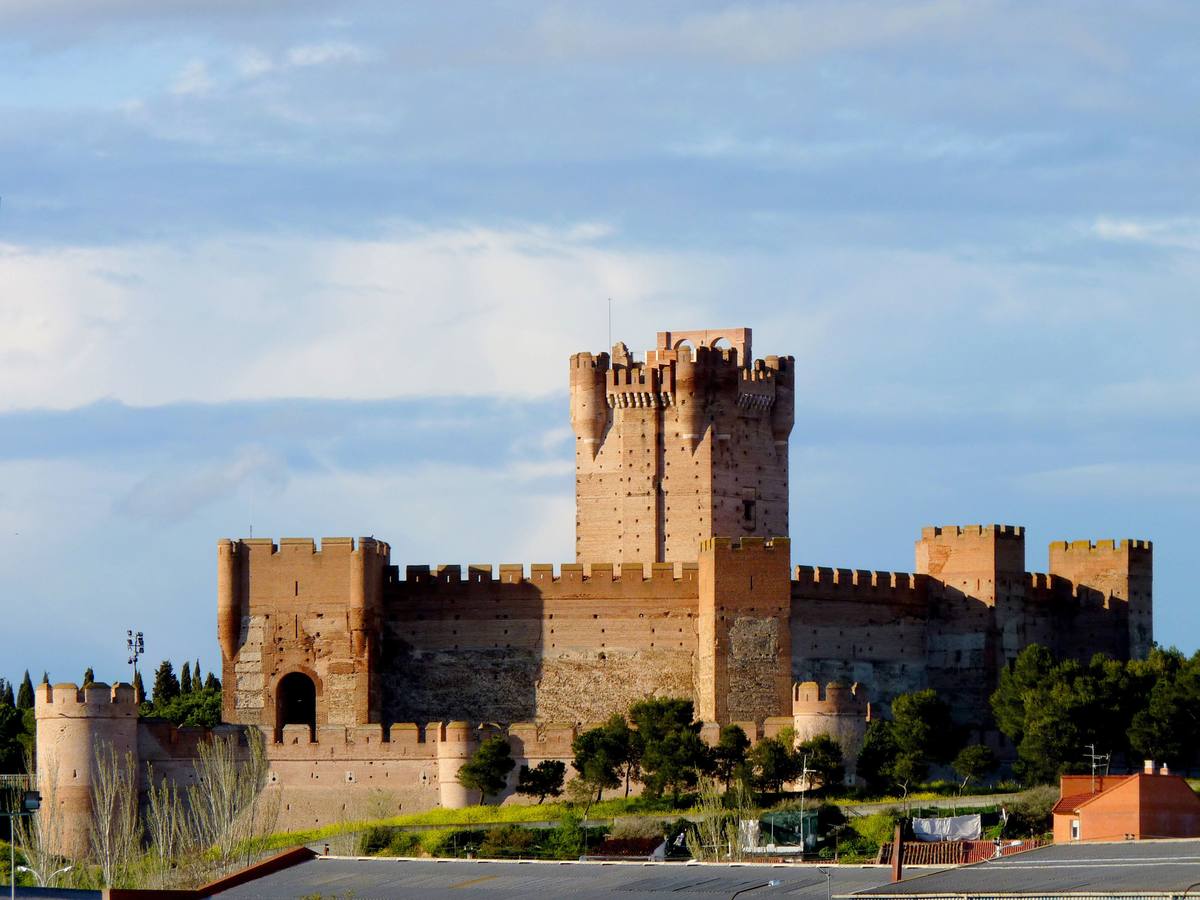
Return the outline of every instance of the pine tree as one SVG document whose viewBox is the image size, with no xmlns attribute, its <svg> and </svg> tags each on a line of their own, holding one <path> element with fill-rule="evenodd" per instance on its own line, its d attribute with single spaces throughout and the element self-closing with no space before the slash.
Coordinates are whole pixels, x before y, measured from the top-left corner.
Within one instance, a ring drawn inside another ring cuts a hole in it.
<svg viewBox="0 0 1200 900">
<path fill-rule="evenodd" d="M 141 671 L 136 671 L 134 677 L 133 684 L 136 702 L 141 703 L 146 702 L 146 696 Z"/>
<path fill-rule="evenodd" d="M 193 687 L 192 677 L 189 662 L 185 661 L 182 667 L 179 679 L 180 689 L 180 694 L 185 695 L 192 693 Z"/>
<path fill-rule="evenodd" d="M 17 707 L 21 709 L 31 709 L 34 705 L 34 700 L 33 687 L 28 670 L 25 670 L 23 679 L 18 692 L 16 702 Z"/>
<path fill-rule="evenodd" d="M 206 690 L 211 690 L 220 691 L 221 687 L 221 683 L 214 673 L 209 672 L 205 680 L 204 686 Z"/>
<path fill-rule="evenodd" d="M 0 688 L 0 705 L 11 707 L 15 706 L 14 692 L 12 683 L 5 679 L 0 679 L 2 683 L 2 688 Z"/>
<path fill-rule="evenodd" d="M 89 666 L 86 669 L 83 676 L 81 687 L 86 687 L 95 683 L 95 678 L 93 668 Z"/>
<path fill-rule="evenodd" d="M 152 700 L 155 706 L 161 706 L 180 695 L 180 685 L 169 660 L 163 660 L 155 673 Z"/>
</svg>

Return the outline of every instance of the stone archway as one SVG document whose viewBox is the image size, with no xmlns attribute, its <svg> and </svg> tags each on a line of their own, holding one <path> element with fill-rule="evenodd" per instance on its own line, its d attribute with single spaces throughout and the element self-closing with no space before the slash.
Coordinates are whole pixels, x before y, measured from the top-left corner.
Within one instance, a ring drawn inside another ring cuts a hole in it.
<svg viewBox="0 0 1200 900">
<path fill-rule="evenodd" d="M 316 711 L 316 686 L 312 679 L 303 672 L 291 672 L 280 679 L 275 690 L 276 722 L 276 739 L 281 741 L 283 725 L 303 724 L 309 727 L 311 739 L 315 739 Z"/>
</svg>

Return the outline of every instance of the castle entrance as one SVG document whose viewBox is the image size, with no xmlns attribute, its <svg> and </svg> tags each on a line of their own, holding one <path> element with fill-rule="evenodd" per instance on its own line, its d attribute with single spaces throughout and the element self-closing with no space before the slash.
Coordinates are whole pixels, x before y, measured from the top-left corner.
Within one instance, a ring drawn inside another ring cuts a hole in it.
<svg viewBox="0 0 1200 900">
<path fill-rule="evenodd" d="M 314 683 L 310 677 L 300 672 L 293 672 L 284 676 L 279 682 L 276 689 L 276 740 L 282 739 L 282 729 L 284 725 L 302 724 L 309 726 L 311 739 L 315 739 L 316 710 L 316 689 Z"/>
</svg>

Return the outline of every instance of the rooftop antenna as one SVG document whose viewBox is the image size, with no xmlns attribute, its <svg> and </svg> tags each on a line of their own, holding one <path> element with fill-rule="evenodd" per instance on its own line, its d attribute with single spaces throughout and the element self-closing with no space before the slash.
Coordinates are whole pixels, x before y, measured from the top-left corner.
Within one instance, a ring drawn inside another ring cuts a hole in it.
<svg viewBox="0 0 1200 900">
<path fill-rule="evenodd" d="M 1102 762 L 1105 768 L 1105 775 L 1107 772 L 1111 754 L 1098 754 L 1094 744 L 1085 745 L 1089 752 L 1084 756 L 1090 760 L 1091 768 L 1091 791 L 1094 795 L 1096 791 L 1096 777 L 1098 765 Z"/>
</svg>

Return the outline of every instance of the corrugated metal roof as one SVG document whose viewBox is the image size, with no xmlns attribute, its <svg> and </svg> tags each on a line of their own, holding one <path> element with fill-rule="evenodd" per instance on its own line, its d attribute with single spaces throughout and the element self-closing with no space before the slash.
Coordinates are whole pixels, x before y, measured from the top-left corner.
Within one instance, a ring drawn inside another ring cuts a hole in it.
<svg viewBox="0 0 1200 900">
<path fill-rule="evenodd" d="M 461 898 L 474 892 L 494 900 L 505 898 L 566 897 L 576 900 L 595 898 L 701 898 L 728 897 L 740 889 L 753 888 L 746 900 L 769 896 L 805 900 L 826 900 L 826 876 L 813 865 L 721 865 L 598 863 L 527 863 L 488 861 L 318 858 L 218 894 L 219 898 L 291 898 L 319 893 L 327 897 L 382 898 Z M 886 883 L 890 878 L 887 867 L 828 866 L 832 893 L 850 893 Z M 767 886 L 773 879 L 782 882 L 777 886 Z"/>
<path fill-rule="evenodd" d="M 1087 894 L 1093 896 L 1149 896 L 1181 891 L 1200 880 L 1200 839 L 1071 844 L 1060 844 L 970 866 L 942 871 L 863 891 L 863 895 L 869 897 L 1003 896 L 1008 895 L 1050 897 L 1071 894 Z"/>
</svg>

